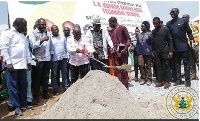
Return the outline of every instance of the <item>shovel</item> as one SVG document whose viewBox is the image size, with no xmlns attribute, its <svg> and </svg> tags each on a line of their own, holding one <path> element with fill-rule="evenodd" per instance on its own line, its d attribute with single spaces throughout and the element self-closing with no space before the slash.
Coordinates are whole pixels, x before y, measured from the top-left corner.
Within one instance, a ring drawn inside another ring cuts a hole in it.
<svg viewBox="0 0 200 121">
<path fill-rule="evenodd" d="M 88 57 L 96 61 L 101 64 L 105 67 L 107 68 L 116 69 L 128 71 L 131 71 L 131 65 L 128 65 L 124 64 L 120 66 L 109 66 L 100 61 L 93 57 Z M 85 49 L 81 50 L 81 54 L 82 53 L 87 56 L 88 56 L 88 54 L 87 50 L 83 50 Z"/>
<path fill-rule="evenodd" d="M 103 65 L 104 65 L 104 67 L 113 69 L 117 69 L 122 70 L 131 71 L 131 65 L 128 65 L 124 64 L 120 66 L 109 66 L 100 61 L 93 57 L 89 57 L 92 59 L 98 62 Z"/>
</svg>

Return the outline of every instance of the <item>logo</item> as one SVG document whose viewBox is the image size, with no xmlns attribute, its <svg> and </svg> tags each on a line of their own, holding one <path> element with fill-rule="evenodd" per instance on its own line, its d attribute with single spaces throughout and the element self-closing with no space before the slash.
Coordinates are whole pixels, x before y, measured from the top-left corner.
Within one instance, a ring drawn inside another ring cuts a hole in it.
<svg viewBox="0 0 200 121">
<path fill-rule="evenodd" d="M 197 92 L 193 89 L 189 87 L 182 86 L 178 86 L 171 90 L 167 96 L 166 105 L 167 109 L 172 116 L 178 119 L 188 119 L 194 116 L 197 112 L 199 108 L 199 100 Z"/>
</svg>

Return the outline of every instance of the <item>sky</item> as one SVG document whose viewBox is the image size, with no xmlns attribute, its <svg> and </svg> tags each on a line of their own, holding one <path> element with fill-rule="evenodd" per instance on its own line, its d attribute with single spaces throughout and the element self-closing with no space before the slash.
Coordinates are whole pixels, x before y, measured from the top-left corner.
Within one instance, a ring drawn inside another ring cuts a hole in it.
<svg viewBox="0 0 200 121">
<path fill-rule="evenodd" d="M 182 17 L 182 15 L 187 13 L 188 14 L 190 15 L 190 19 L 192 19 L 198 16 L 199 16 L 199 2 L 197 1 L 171 1 L 167 0 L 169 1 L 146 1 L 147 4 L 151 14 L 152 18 L 158 16 L 156 17 L 160 17 L 162 21 L 163 19 L 164 25 L 167 21 L 171 20 L 171 16 L 169 14 L 172 8 L 176 7 L 179 8 L 180 14 L 179 12 L 179 17 Z M 0 1 L 0 9 L 1 7 L 0 14 L 0 25 L 3 24 L 7 24 L 7 6 L 6 2 Z M 121 1 L 125 1 L 127 0 L 123 0 Z"/>
<path fill-rule="evenodd" d="M 189 14 L 190 16 L 190 20 L 191 20 L 196 17 L 199 16 L 199 2 L 197 1 L 178 1 L 174 2 L 170 1 L 148 1 L 146 2 L 150 11 L 152 18 L 155 17 L 159 17 L 162 21 L 163 19 L 164 24 L 168 21 L 172 19 L 169 13 L 170 12 L 172 8 L 179 8 L 179 17 L 182 17 L 184 13 L 185 14 Z"/>
<path fill-rule="evenodd" d="M 2 31 L 8 28 L 8 24 L 7 11 L 7 3 L 5 2 L 0 1 L 0 34 L 1 36 L 1 31 Z"/>
<path fill-rule="evenodd" d="M 0 1 L 0 9 L 1 7 L 0 14 L 0 24 L 7 24 L 8 22 L 7 21 L 7 17 L 6 19 L 7 15 L 7 3 L 3 1 Z"/>
</svg>

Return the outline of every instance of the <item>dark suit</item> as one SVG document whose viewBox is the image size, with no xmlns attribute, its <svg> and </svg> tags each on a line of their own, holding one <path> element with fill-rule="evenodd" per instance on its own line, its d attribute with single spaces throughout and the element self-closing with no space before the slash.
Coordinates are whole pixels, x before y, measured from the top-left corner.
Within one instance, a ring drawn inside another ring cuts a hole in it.
<svg viewBox="0 0 200 121">
<path fill-rule="evenodd" d="M 173 52 L 173 44 L 171 35 L 169 29 L 164 27 L 159 27 L 161 28 L 157 28 L 152 31 L 153 39 L 153 52 L 155 52 L 155 62 L 156 68 L 157 80 L 159 83 L 163 81 L 168 82 L 172 81 L 171 80 L 171 72 L 169 66 L 169 60 L 168 56 L 169 52 Z"/>
<path fill-rule="evenodd" d="M 189 48 L 188 41 L 186 36 L 186 32 L 188 36 L 189 36 L 190 40 L 194 40 L 191 29 L 190 28 L 187 21 L 183 18 L 179 18 L 176 20 L 172 19 L 172 20 L 168 22 L 167 26 L 169 29 L 171 33 L 173 40 L 174 47 L 175 51 L 174 56 L 174 60 L 176 68 L 176 76 L 174 80 L 177 81 L 181 81 L 181 59 L 183 59 L 185 75 L 185 79 L 186 81 L 190 81 L 190 65 L 189 52 Z"/>
</svg>

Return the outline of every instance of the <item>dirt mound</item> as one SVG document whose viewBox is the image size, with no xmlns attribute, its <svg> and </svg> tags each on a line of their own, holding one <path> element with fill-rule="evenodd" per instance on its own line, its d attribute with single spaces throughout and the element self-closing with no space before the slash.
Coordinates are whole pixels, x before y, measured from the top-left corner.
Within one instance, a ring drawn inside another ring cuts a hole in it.
<svg viewBox="0 0 200 121">
<path fill-rule="evenodd" d="M 58 102 L 48 110 L 44 112 L 39 116 L 36 118 L 47 119 L 129 119 L 146 118 L 146 116 L 142 114 L 146 112 L 140 108 L 140 105 L 135 102 L 134 103 L 134 98 L 130 95 L 128 91 L 116 77 L 111 76 L 108 74 L 104 72 L 96 70 L 97 71 L 90 71 L 84 78 L 79 80 L 75 83 L 64 93 L 63 94 Z"/>
</svg>

